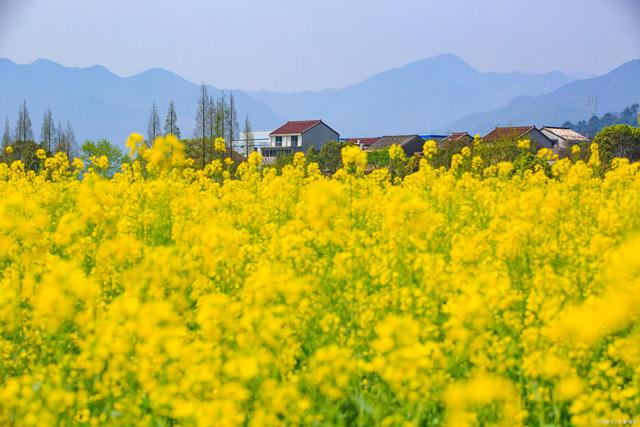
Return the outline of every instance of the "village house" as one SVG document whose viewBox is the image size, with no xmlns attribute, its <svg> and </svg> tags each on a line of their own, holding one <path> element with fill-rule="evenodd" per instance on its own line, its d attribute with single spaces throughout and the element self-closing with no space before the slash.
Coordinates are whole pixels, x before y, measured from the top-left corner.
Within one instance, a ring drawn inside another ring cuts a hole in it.
<svg viewBox="0 0 640 427">
<path fill-rule="evenodd" d="M 569 128 L 563 127 L 555 127 L 545 126 L 541 128 L 541 132 L 548 138 L 554 142 L 556 150 L 569 150 L 573 145 L 583 143 L 589 143 L 590 141 L 587 137 Z"/>
<path fill-rule="evenodd" d="M 473 142 L 474 138 L 467 132 L 454 132 L 449 135 L 443 139 L 438 143 L 439 148 L 443 149 L 450 148 L 456 148 L 469 145 Z"/>
<path fill-rule="evenodd" d="M 386 149 L 394 145 L 400 146 L 408 157 L 410 157 L 417 153 L 421 154 L 425 140 L 418 135 L 400 135 L 396 136 L 384 136 L 376 141 L 376 142 L 369 147 L 369 150 L 373 151 Z"/>
<path fill-rule="evenodd" d="M 342 141 L 350 143 L 359 147 L 363 150 L 367 149 L 377 142 L 380 138 L 381 137 L 368 137 L 364 138 L 346 138 Z"/>
<path fill-rule="evenodd" d="M 338 133 L 320 120 L 306 120 L 304 121 L 289 121 L 279 128 L 269 134 L 269 142 L 268 146 L 261 147 L 260 151 L 264 159 L 267 163 L 281 155 L 292 154 L 296 152 L 301 152 L 305 153 L 312 147 L 319 150 L 323 145 L 329 141 L 336 141 L 340 138 Z"/>
<path fill-rule="evenodd" d="M 529 140 L 537 148 L 555 148 L 555 142 L 550 139 L 535 126 L 529 126 L 505 127 L 497 127 L 483 138 L 483 141 L 488 143 L 506 140 L 516 142 L 519 140 Z"/>
</svg>

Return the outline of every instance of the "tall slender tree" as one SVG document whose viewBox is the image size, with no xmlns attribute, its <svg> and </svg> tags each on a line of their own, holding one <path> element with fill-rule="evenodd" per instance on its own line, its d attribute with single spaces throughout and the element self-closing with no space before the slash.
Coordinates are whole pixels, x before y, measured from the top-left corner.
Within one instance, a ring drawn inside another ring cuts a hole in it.
<svg viewBox="0 0 640 427">
<path fill-rule="evenodd" d="M 208 144 L 209 158 L 212 159 L 214 154 L 213 142 L 218 135 L 216 127 L 217 104 L 213 97 L 210 94 L 209 98 L 207 114 L 208 116 L 207 130 L 207 134 L 210 143 Z"/>
<path fill-rule="evenodd" d="M 55 145 L 54 150 L 56 154 L 62 152 L 66 154 L 69 159 L 74 151 L 75 145 L 75 135 L 70 123 L 68 121 L 65 128 L 58 122 L 57 128 L 55 132 L 55 139 L 54 137 Z"/>
<path fill-rule="evenodd" d="M 254 142 L 251 123 L 250 122 L 248 114 L 245 118 L 243 134 L 244 135 L 245 157 L 248 158 L 251 151 L 253 151 L 253 142 Z"/>
<path fill-rule="evenodd" d="M 170 101 L 167 114 L 165 121 L 164 130 L 165 135 L 171 134 L 180 139 L 180 130 L 177 124 L 177 115 L 174 103 Z"/>
<path fill-rule="evenodd" d="M 151 145 L 155 142 L 156 138 L 162 134 L 162 130 L 159 116 L 157 107 L 154 101 L 152 108 L 149 119 L 148 125 L 147 140 L 149 145 Z"/>
<path fill-rule="evenodd" d="M 2 148 L 3 154 L 5 149 L 13 143 L 12 138 L 8 117 L 6 117 L 5 122 L 5 124 L 2 139 Z"/>
<path fill-rule="evenodd" d="M 20 107 L 19 112 L 18 119 L 16 123 L 15 138 L 16 141 L 26 142 L 29 141 L 33 141 L 33 134 L 31 121 L 28 110 L 26 101 L 26 99 Z"/>
<path fill-rule="evenodd" d="M 232 91 L 230 92 L 228 110 L 226 120 L 226 124 L 228 139 L 228 153 L 229 157 L 232 157 L 233 146 L 233 142 L 237 136 L 239 127 L 235 102 L 235 98 Z"/>
<path fill-rule="evenodd" d="M 70 159 L 76 148 L 76 143 L 75 134 L 69 121 L 67 121 L 66 129 L 65 130 L 67 143 L 66 148 L 66 153 L 68 158 Z"/>
<path fill-rule="evenodd" d="M 200 139 L 201 143 L 201 165 L 204 170 L 206 160 L 207 132 L 209 128 L 209 110 L 210 98 L 208 93 L 207 86 L 202 82 L 200 89 L 200 94 L 196 116 L 196 127 L 194 131 L 194 137 Z"/>
<path fill-rule="evenodd" d="M 51 109 L 47 109 L 44 113 L 42 126 L 41 131 L 41 142 L 43 147 L 48 153 L 52 152 L 52 148 L 55 134 L 55 124 L 53 120 Z"/>
<path fill-rule="evenodd" d="M 228 108 L 226 102 L 226 98 L 225 93 L 226 92 L 222 91 L 216 103 L 216 115 L 215 120 L 216 136 L 226 138 L 226 115 Z"/>
</svg>

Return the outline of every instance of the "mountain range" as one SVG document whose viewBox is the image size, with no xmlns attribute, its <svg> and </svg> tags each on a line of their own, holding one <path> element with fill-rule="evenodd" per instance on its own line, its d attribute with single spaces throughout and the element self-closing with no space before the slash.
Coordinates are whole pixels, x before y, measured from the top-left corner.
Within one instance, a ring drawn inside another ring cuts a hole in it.
<svg viewBox="0 0 640 427">
<path fill-rule="evenodd" d="M 521 96 L 514 99 L 505 106 L 489 111 L 467 115 L 449 125 L 449 129 L 472 129 L 476 132 L 485 133 L 497 125 L 522 124 L 551 125 L 560 125 L 567 121 L 576 122 L 580 120 L 589 119 L 592 115 L 610 112 L 618 112 L 630 105 L 640 102 L 640 60 L 632 60 L 601 76 L 577 81 L 562 86 L 546 94 L 534 97 L 528 96 Z"/>
<path fill-rule="evenodd" d="M 567 75 L 558 71 L 540 74 L 519 72 L 505 73 L 479 72 L 454 55 L 446 54 L 413 63 L 375 75 L 359 83 L 342 88 L 312 92 L 284 93 L 234 90 L 240 119 L 249 116 L 254 130 L 272 130 L 287 120 L 321 118 L 343 136 L 378 136 L 383 134 L 448 132 L 462 130 L 482 134 L 497 125 L 515 124 L 559 125 L 568 120 L 575 121 L 588 118 L 593 114 L 619 110 L 640 100 L 640 61 L 630 61 L 602 76 L 578 79 L 578 74 Z M 26 65 L 19 65 L 7 59 L 0 59 L 0 119 L 8 117 L 13 125 L 20 103 L 27 100 L 37 139 L 43 110 L 50 107 L 56 120 L 72 122 L 78 140 L 106 138 L 122 145 L 130 131 L 145 132 L 152 103 L 156 103 L 163 115 L 170 100 L 175 102 L 183 137 L 191 136 L 194 126 L 199 86 L 167 70 L 156 68 L 128 77 L 120 77 L 101 66 L 70 68 L 42 59 Z M 210 94 L 217 97 L 222 90 L 209 85 Z"/>
</svg>

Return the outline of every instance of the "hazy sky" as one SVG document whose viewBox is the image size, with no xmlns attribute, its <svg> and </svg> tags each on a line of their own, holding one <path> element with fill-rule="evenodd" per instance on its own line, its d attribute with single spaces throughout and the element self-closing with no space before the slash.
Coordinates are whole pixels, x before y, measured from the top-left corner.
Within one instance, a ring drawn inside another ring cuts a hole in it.
<svg viewBox="0 0 640 427">
<path fill-rule="evenodd" d="M 630 59 L 640 58 L 640 0 L 221 0 L 0 0 L 0 55 L 24 64 L 42 57 L 70 66 L 104 65 L 119 75 L 130 75 L 152 67 L 166 68 L 196 82 L 203 81 L 222 88 L 281 90 L 288 91 L 339 87 L 359 81 L 375 73 L 444 52 L 453 52 L 481 71 L 583 71 L 599 75 Z"/>
</svg>

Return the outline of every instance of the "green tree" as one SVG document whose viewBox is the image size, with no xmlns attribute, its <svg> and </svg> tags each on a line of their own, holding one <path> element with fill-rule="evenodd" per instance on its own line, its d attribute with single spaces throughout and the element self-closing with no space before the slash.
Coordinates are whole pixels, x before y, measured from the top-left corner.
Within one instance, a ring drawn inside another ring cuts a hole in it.
<svg viewBox="0 0 640 427">
<path fill-rule="evenodd" d="M 596 135 L 593 142 L 598 144 L 602 163 L 605 168 L 609 166 L 612 159 L 618 157 L 625 157 L 632 161 L 636 161 L 640 159 L 640 129 L 627 125 L 616 125 L 604 128 L 601 132 Z"/>
<path fill-rule="evenodd" d="M 85 141 L 81 147 L 80 158 L 87 164 L 91 163 L 91 157 L 96 157 L 106 156 L 109 161 L 109 167 L 107 171 L 103 171 L 106 176 L 111 176 L 120 169 L 122 164 L 126 159 L 126 158 L 122 150 L 105 139 L 101 139 L 97 143 L 93 141 Z"/>
<path fill-rule="evenodd" d="M 342 167 L 341 152 L 342 148 L 349 144 L 348 142 L 330 141 L 325 143 L 319 151 L 316 160 L 322 173 L 329 175 L 334 174 L 338 169 Z"/>
<path fill-rule="evenodd" d="M 180 139 L 180 130 L 177 124 L 177 114 L 174 103 L 173 101 L 170 101 L 167 114 L 165 121 L 164 130 L 165 135 L 171 134 Z"/>
</svg>

